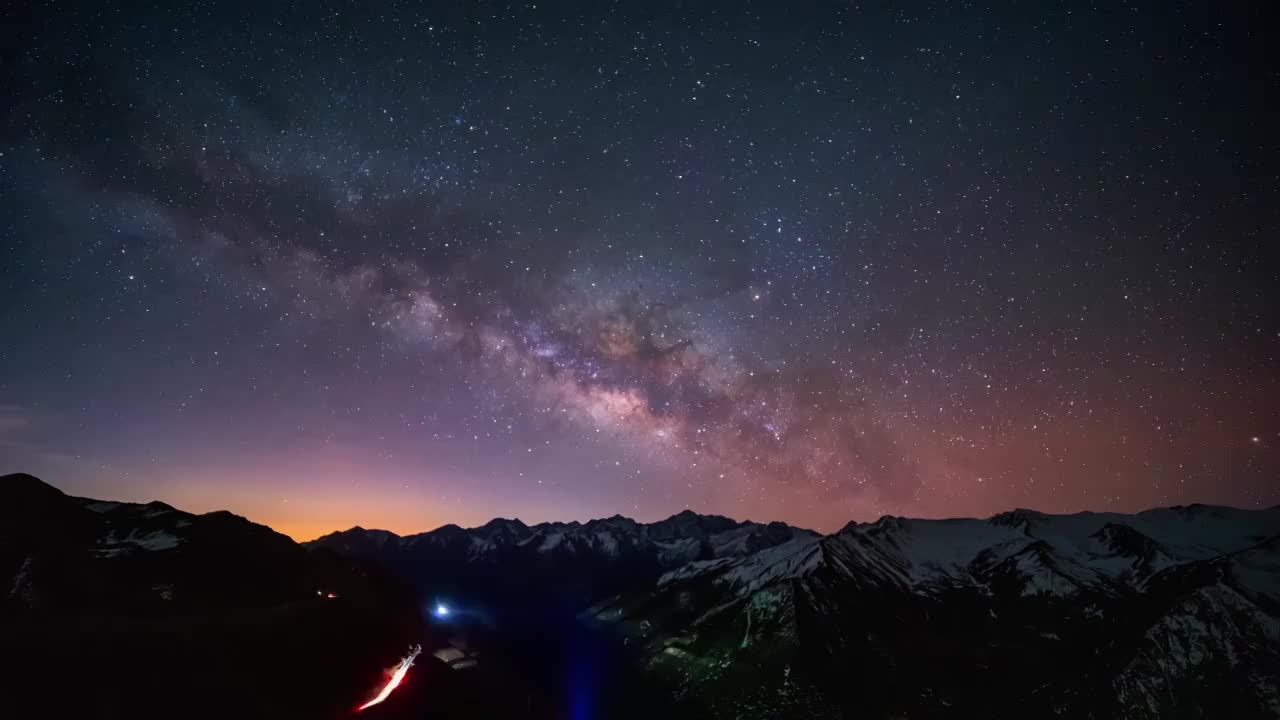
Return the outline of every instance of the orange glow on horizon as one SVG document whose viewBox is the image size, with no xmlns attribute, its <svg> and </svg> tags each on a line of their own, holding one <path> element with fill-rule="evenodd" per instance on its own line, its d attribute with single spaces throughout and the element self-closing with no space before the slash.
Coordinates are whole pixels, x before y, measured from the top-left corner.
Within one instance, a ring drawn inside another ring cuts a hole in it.
<svg viewBox="0 0 1280 720">
<path fill-rule="evenodd" d="M 300 462 L 273 461 L 171 469 L 133 482 L 133 496 L 96 492 L 83 494 L 104 496 L 96 498 L 132 502 L 162 501 L 181 510 L 198 514 L 224 509 L 266 526 L 301 543 L 356 526 L 389 531 L 403 536 L 426 532 L 450 523 L 466 527 L 480 526 L 494 517 L 517 517 L 531 524 L 545 520 L 582 520 L 598 515 L 586 503 L 576 508 L 557 498 L 513 506 L 512 499 L 497 489 L 491 490 L 479 483 L 469 483 L 467 492 L 448 491 L 450 480 L 466 479 L 382 472 L 373 463 L 333 457 L 321 452 Z M 372 476 L 376 481 L 352 480 Z"/>
<path fill-rule="evenodd" d="M 487 509 L 485 496 L 451 503 L 440 495 L 438 480 L 427 477 L 400 477 L 371 470 L 369 464 L 319 453 L 300 462 L 271 461 L 183 468 L 135 484 L 136 497 L 114 497 L 105 499 L 144 502 L 158 499 L 184 511 L 198 514 L 225 509 L 302 543 L 356 526 L 386 530 L 403 535 L 421 532 L 452 522 L 482 517 Z M 377 477 L 379 482 L 351 480 L 371 476 Z"/>
</svg>

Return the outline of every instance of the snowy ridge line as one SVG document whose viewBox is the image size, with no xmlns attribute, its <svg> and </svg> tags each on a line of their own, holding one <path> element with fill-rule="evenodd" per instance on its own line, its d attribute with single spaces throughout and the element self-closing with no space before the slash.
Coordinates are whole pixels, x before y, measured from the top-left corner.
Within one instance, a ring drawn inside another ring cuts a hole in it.
<svg viewBox="0 0 1280 720">
<path fill-rule="evenodd" d="M 887 517 L 873 523 L 851 524 L 839 532 L 819 539 L 797 539 L 751 554 L 695 561 L 665 572 L 658 581 L 659 587 L 701 578 L 733 587 L 747 595 L 774 582 L 804 577 L 824 564 L 864 587 L 887 587 L 927 593 L 968 586 L 988 591 L 994 583 L 1019 584 L 1022 596 L 1048 595 L 1067 596 L 1088 590 L 1106 594 L 1143 590 L 1148 579 L 1172 567 L 1227 557 L 1274 545 L 1280 537 L 1280 510 L 1245 510 L 1204 506 L 1146 511 L 1135 515 L 1099 512 L 1057 516 L 1021 510 L 984 519 L 919 520 Z M 1253 571 L 1257 583 L 1276 578 L 1270 568 Z M 1280 597 L 1280 588 L 1268 586 L 1267 595 Z"/>
</svg>

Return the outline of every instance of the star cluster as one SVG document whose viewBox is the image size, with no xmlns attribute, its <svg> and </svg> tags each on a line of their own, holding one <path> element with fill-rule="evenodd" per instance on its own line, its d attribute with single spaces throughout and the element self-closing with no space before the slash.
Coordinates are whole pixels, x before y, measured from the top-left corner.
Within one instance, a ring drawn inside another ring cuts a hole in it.
<svg viewBox="0 0 1280 720">
<path fill-rule="evenodd" d="M 648 520 L 686 508 L 830 529 L 883 514 L 986 515 L 1019 505 L 1068 512 L 1208 501 L 1250 506 L 1277 504 L 1277 267 L 1268 252 L 1280 229 L 1274 113 L 1261 103 L 1273 74 L 1249 72 L 1259 18 L 1161 3 L 1100 7 L 837 3 L 649 4 L 315 4 L 270 6 L 218 3 L 143 9 L 106 3 L 31 6 L 9 26 L 2 65 L 10 91 L 0 137 L 0 220 L 5 234 L 0 299 L 0 470 L 35 471 L 76 493 L 231 508 L 302 538 L 357 523 L 406 531 L 503 515 L 542 521 L 624 513 Z"/>
</svg>

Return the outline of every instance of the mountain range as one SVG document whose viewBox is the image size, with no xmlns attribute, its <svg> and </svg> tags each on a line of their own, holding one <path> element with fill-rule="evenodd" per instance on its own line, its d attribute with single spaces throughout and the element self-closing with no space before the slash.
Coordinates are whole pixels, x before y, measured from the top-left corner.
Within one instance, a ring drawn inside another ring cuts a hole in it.
<svg viewBox="0 0 1280 720">
<path fill-rule="evenodd" d="M 480 669 L 457 673 L 427 658 L 382 717 L 473 717 L 495 699 L 527 717 L 818 718 L 1064 717 L 1081 718 L 1280 717 L 1280 507 L 1256 511 L 1194 504 L 1139 512 L 1057 515 L 1019 509 L 984 519 L 927 520 L 886 517 L 825 535 L 779 523 L 753 523 L 685 511 L 659 522 L 642 523 L 620 516 L 586 522 L 527 524 L 502 518 L 470 530 L 451 525 L 411 536 L 356 527 L 302 544 L 230 513 L 190 514 L 161 503 L 131 504 L 72 497 L 28 475 L 0 476 L 0 654 L 0 716 L 150 717 L 154 716 L 339 717 L 349 713 L 411 639 L 431 645 L 475 622 L 469 641 L 482 650 Z M 443 599 L 464 613 L 453 628 L 431 625 L 424 609 Z M 614 667 L 625 667 L 643 681 L 613 682 Z M 669 707 L 657 712 L 644 698 L 659 696 Z M 596 700 L 625 687 L 621 702 Z M 471 681 L 473 695 L 456 694 Z"/>
<path fill-rule="evenodd" d="M 577 609 L 579 620 L 622 640 L 635 660 L 690 709 L 691 717 L 743 717 L 1280 717 L 1280 507 L 1256 511 L 1194 504 L 1140 512 L 1055 515 L 1020 509 L 983 519 L 920 520 L 887 516 L 871 523 L 852 523 L 828 536 L 778 523 L 760 524 L 686 512 L 648 525 L 624 518 L 532 525 L 500 519 L 470 530 L 451 526 L 412 536 L 355 528 L 318 539 L 310 545 L 381 563 L 422 589 L 454 587 L 493 607 L 542 603 Z"/>
<path fill-rule="evenodd" d="M 645 524 L 620 516 L 586 522 L 548 523 L 529 526 L 518 520 L 498 518 L 472 530 L 449 525 L 424 533 L 402 537 L 386 531 L 356 528 L 328 535 L 307 543 L 308 547 L 329 549 L 343 555 L 376 561 L 424 589 L 455 585 L 458 592 L 479 595 L 485 602 L 502 604 L 508 592 L 520 597 L 520 605 L 547 600 L 568 606 L 596 599 L 607 592 L 629 590 L 667 570 L 699 561 L 741 557 L 800 538 L 816 539 L 819 534 L 780 523 L 759 524 L 685 511 L 660 522 Z"/>
</svg>

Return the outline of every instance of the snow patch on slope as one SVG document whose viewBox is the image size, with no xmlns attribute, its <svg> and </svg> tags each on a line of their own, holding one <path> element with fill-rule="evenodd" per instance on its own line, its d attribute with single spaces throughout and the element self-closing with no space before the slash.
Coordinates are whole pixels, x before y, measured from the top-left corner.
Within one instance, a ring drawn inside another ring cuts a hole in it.
<svg viewBox="0 0 1280 720">
<path fill-rule="evenodd" d="M 110 532 L 99 544 L 100 548 L 95 551 L 100 557 L 116 557 L 136 550 L 153 551 L 162 551 L 176 548 L 181 543 L 181 539 L 167 532 L 159 530 L 153 531 L 141 531 L 135 528 L 123 539 L 117 539 L 114 531 Z"/>
<path fill-rule="evenodd" d="M 560 546 L 564 540 L 564 532 L 552 532 L 544 536 L 542 541 L 537 550 L 540 552 L 548 552 L 553 550 Z"/>
<path fill-rule="evenodd" d="M 10 599 L 21 600 L 29 605 L 33 599 L 33 593 L 31 585 L 31 574 L 33 562 L 33 558 L 28 555 L 23 561 L 14 577 L 9 594 Z"/>
<path fill-rule="evenodd" d="M 875 524 L 857 527 L 854 531 L 891 548 L 891 553 L 903 562 L 909 580 L 914 583 L 941 580 L 970 580 L 972 576 L 971 567 L 980 554 L 989 553 L 992 561 L 1002 560 L 1025 548 L 1032 541 L 1023 534 L 1014 529 L 979 520 L 962 519 L 940 520 L 914 520 L 899 518 L 886 518 Z"/>
<path fill-rule="evenodd" d="M 806 575 L 818 566 L 822 557 L 818 538 L 803 536 L 743 557 L 728 557 L 692 562 L 662 575 L 657 582 L 659 587 L 700 577 L 712 577 L 715 584 L 731 588 L 738 597 L 745 597 L 780 580 L 796 578 Z"/>
</svg>

